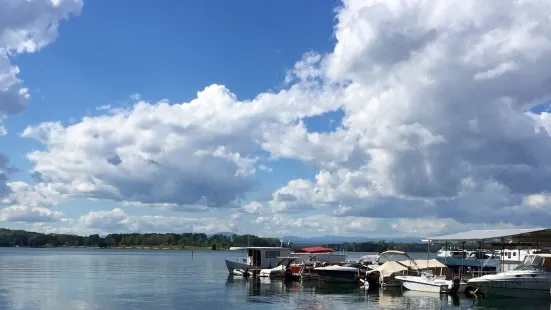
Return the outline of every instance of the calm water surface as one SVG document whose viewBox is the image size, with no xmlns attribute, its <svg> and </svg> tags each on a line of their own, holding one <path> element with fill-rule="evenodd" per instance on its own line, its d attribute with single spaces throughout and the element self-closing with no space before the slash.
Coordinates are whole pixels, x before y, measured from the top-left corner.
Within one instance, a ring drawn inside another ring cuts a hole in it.
<svg viewBox="0 0 551 310">
<path fill-rule="evenodd" d="M 214 309 L 218 310 L 237 309 L 302 309 L 306 310 L 347 309 L 551 309 L 549 302 L 536 302 L 528 300 L 505 299 L 476 301 L 465 299 L 454 300 L 445 296 L 397 290 L 379 290 L 367 291 L 358 289 L 353 286 L 310 283 L 294 283 L 288 287 L 279 281 L 244 279 L 228 275 L 224 262 L 224 258 L 237 259 L 243 254 L 226 251 L 194 251 L 193 258 L 191 251 L 68 249 L 43 249 L 1 248 L 0 253 L 0 309 L 45 310 L 73 309 L 82 310 L 94 309 L 109 310 L 154 309 L 158 310 L 173 309 Z M 362 254 L 349 254 L 349 259 L 354 259 Z"/>
</svg>

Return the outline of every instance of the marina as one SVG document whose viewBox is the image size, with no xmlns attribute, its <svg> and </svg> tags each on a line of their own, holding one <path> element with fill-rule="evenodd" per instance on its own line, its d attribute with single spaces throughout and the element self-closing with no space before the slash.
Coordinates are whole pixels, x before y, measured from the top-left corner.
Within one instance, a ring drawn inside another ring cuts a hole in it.
<svg viewBox="0 0 551 310">
<path fill-rule="evenodd" d="M 449 235 L 423 238 L 429 249 L 432 242 L 446 244 L 438 251 L 435 258 L 430 258 L 430 251 L 425 259 L 414 259 L 402 251 L 390 250 L 371 255 L 362 256 L 357 261 L 347 260 L 345 255 L 340 254 L 336 260 L 332 249 L 319 246 L 293 250 L 285 247 L 273 248 L 253 247 L 231 248 L 235 250 L 244 250 L 246 255 L 241 262 L 226 261 L 226 266 L 231 276 L 278 278 L 286 282 L 301 281 L 317 281 L 321 283 L 343 283 L 354 284 L 365 289 L 378 287 L 387 288 L 394 287 L 411 291 L 452 295 L 457 296 L 461 294 L 468 298 L 481 299 L 494 296 L 505 297 L 551 299 L 551 253 L 547 250 L 551 244 L 551 230 L 544 228 L 532 229 L 486 230 L 471 231 Z M 453 246 L 449 248 L 448 243 L 460 243 L 461 247 Z M 275 258 L 280 259 L 272 269 L 272 264 Z M 403 259 L 394 259 L 398 255 Z M 276 256 L 283 253 L 285 257 Z"/>
</svg>

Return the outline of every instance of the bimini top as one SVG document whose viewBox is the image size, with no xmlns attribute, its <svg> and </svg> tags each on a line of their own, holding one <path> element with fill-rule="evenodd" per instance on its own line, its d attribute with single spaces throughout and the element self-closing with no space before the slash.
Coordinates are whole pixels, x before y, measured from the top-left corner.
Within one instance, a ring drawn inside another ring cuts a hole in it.
<svg viewBox="0 0 551 310">
<path fill-rule="evenodd" d="M 264 247 L 247 246 L 243 247 L 230 247 L 230 250 L 246 250 L 250 249 L 257 250 L 290 250 L 289 248 L 279 247 Z"/>
<path fill-rule="evenodd" d="M 323 253 L 334 252 L 334 250 L 333 249 L 319 246 L 320 247 L 309 247 L 303 248 L 298 250 L 297 253 Z"/>
<path fill-rule="evenodd" d="M 526 229 L 511 229 L 489 230 L 475 230 L 464 232 L 447 235 L 423 238 L 423 241 L 455 242 L 460 241 L 489 241 L 493 239 L 500 239 L 502 238 L 507 239 L 512 242 L 534 242 L 551 243 L 551 229 L 545 228 L 530 228 Z"/>
</svg>

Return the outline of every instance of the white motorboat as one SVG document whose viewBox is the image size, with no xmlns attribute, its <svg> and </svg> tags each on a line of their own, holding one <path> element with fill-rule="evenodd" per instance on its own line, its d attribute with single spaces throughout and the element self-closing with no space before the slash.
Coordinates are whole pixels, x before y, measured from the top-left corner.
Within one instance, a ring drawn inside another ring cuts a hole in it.
<svg viewBox="0 0 551 310">
<path fill-rule="evenodd" d="M 496 274 L 470 279 L 467 283 L 469 287 L 466 289 L 470 292 L 473 290 L 480 291 L 486 295 L 494 295 L 508 297 L 522 298 L 527 297 L 546 298 L 550 298 L 551 282 L 551 254 L 530 254 L 525 256 L 523 263 L 512 270 Z"/>
<path fill-rule="evenodd" d="M 258 275 L 258 276 L 263 277 L 269 277 L 273 278 L 282 277 L 284 273 L 286 268 L 285 265 L 279 265 L 275 267 L 270 269 L 261 269 Z"/>
<path fill-rule="evenodd" d="M 387 286 L 402 286 L 406 289 L 415 291 L 443 293 L 461 293 L 465 291 L 466 282 L 461 283 L 458 278 L 454 281 L 450 280 L 446 280 L 442 274 L 446 266 L 442 264 L 436 259 L 418 260 L 413 259 L 405 252 L 392 250 L 378 254 L 392 257 L 394 255 L 405 256 L 408 260 L 402 261 L 387 261 L 382 265 L 378 266 L 368 273 L 374 273 L 380 277 L 380 284 Z M 432 271 L 439 271 L 440 276 L 435 276 Z M 415 272 L 417 275 L 411 275 L 411 272 Z M 408 273 L 406 274 L 398 274 L 400 273 Z"/>
<path fill-rule="evenodd" d="M 365 265 L 370 265 L 375 263 L 379 261 L 380 257 L 380 255 L 376 254 L 370 254 L 362 256 L 361 256 L 358 262 L 361 263 L 363 263 Z"/>
<path fill-rule="evenodd" d="M 396 276 L 395 279 L 401 282 L 403 287 L 409 290 L 422 292 L 443 293 L 461 293 L 465 292 L 465 290 L 467 283 L 458 281 L 460 280 L 458 279 L 455 281 L 438 278 L 431 274 L 423 272 L 418 276 Z"/>
<path fill-rule="evenodd" d="M 386 260 L 381 265 L 379 260 L 371 265 L 368 265 L 367 278 L 372 285 L 379 285 L 387 287 L 401 287 L 403 282 L 395 277 L 407 275 L 412 273 L 419 274 L 421 270 L 433 271 L 442 277 L 446 268 L 447 267 L 435 259 L 425 260 L 412 260 L 406 252 L 392 250 L 379 253 L 379 258 Z M 401 260 L 394 260 L 395 256 L 401 257 Z M 405 257 L 408 260 L 404 260 Z"/>
<path fill-rule="evenodd" d="M 235 276 L 240 276 L 247 277 L 251 275 L 250 271 L 247 269 L 233 269 L 231 274 Z"/>
<path fill-rule="evenodd" d="M 443 257 L 441 258 L 447 257 L 460 258 L 465 257 L 467 256 L 467 252 L 465 250 L 453 247 L 446 247 L 446 246 L 437 251 L 437 257 Z"/>
<path fill-rule="evenodd" d="M 361 266 L 354 264 L 346 264 L 342 266 L 338 265 L 333 265 L 322 267 L 316 267 L 313 269 L 315 273 L 317 273 L 322 280 L 326 282 L 354 283 L 358 283 L 360 279 L 364 277 L 365 273 L 365 269 L 361 268 Z"/>
<path fill-rule="evenodd" d="M 272 268 L 262 269 L 260 270 L 259 275 L 261 277 L 280 278 L 284 278 L 285 270 L 290 267 L 290 265 L 298 258 L 294 257 L 280 257 L 281 260 L 277 263 L 276 267 Z"/>
</svg>

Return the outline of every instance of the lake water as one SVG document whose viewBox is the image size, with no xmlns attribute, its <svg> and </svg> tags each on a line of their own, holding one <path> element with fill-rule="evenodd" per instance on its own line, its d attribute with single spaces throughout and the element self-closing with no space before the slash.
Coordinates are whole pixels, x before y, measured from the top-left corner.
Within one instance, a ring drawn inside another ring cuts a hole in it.
<svg viewBox="0 0 551 310">
<path fill-rule="evenodd" d="M 280 281 L 249 279 L 229 276 L 224 263 L 225 258 L 238 259 L 243 254 L 229 251 L 193 251 L 187 251 L 88 249 L 48 249 L 0 248 L 0 309 L 38 310 L 58 310 L 71 309 L 82 310 L 99 309 L 104 310 L 165 309 L 213 309 L 218 310 L 241 309 L 295 309 L 314 310 L 337 309 L 349 310 L 354 309 L 551 309 L 549 302 L 536 302 L 529 300 L 504 299 L 475 301 L 467 299 L 452 300 L 448 297 L 400 290 L 379 290 L 367 291 L 358 289 L 353 286 L 312 283 L 297 283 L 287 286 Z M 350 253 L 348 258 L 355 259 L 362 254 Z M 416 254 L 420 258 L 427 254 Z"/>
</svg>

